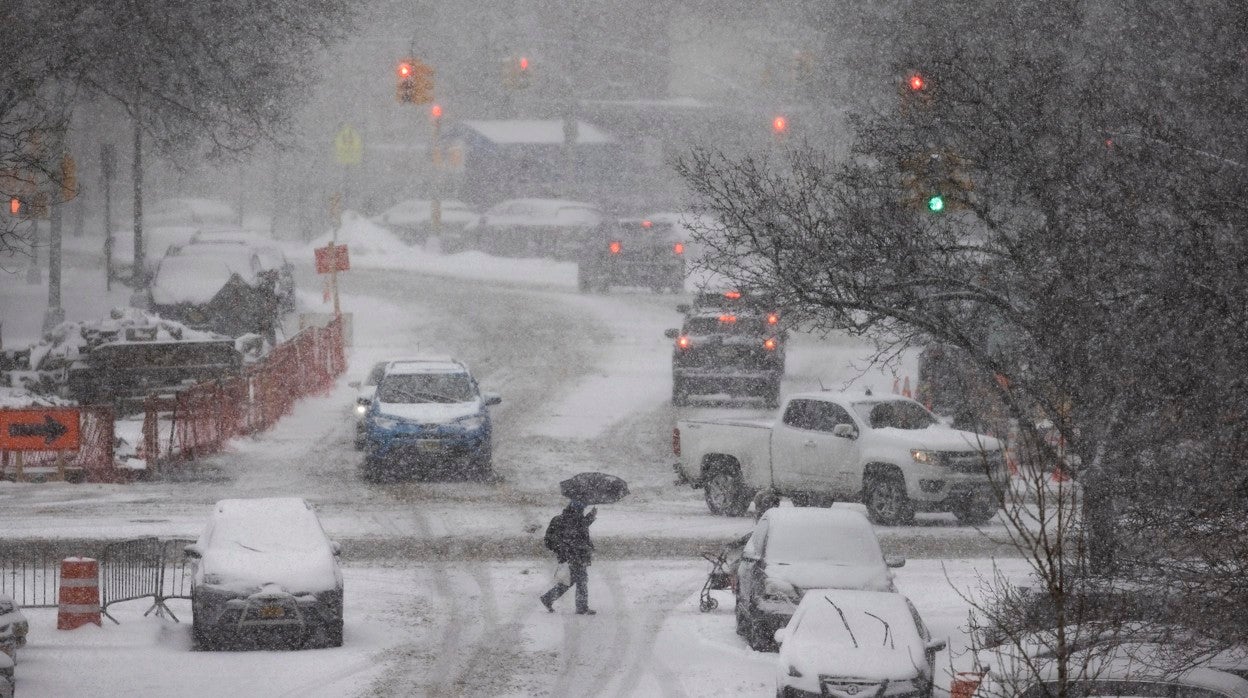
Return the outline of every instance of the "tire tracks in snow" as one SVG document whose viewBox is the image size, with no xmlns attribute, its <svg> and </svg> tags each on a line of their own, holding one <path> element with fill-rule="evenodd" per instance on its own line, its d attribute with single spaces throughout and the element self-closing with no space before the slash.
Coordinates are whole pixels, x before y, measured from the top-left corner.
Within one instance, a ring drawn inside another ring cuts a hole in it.
<svg viewBox="0 0 1248 698">
<path fill-rule="evenodd" d="M 594 604 L 591 581 L 591 607 L 599 605 L 599 613 L 595 616 L 568 615 L 564 620 L 563 655 L 565 659 L 558 681 L 552 693 L 556 698 L 598 695 L 618 670 L 611 660 L 617 657 L 627 657 L 630 651 L 629 612 L 626 598 L 618 577 L 618 569 L 614 563 L 600 563 L 596 566 L 602 571 L 597 576 L 609 593 L 610 605 Z M 608 632 L 601 632 L 604 621 L 615 626 Z"/>
</svg>

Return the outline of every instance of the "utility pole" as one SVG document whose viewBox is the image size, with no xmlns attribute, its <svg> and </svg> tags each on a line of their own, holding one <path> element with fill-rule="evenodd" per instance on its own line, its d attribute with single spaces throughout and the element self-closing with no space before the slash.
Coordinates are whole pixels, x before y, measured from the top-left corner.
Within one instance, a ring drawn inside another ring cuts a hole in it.
<svg viewBox="0 0 1248 698">
<path fill-rule="evenodd" d="M 146 304 L 142 296 L 147 287 L 147 280 L 142 222 L 143 184 L 142 151 L 142 123 L 139 117 L 139 107 L 136 102 L 134 121 L 132 175 L 134 200 L 133 205 L 133 286 L 134 292 L 131 299 L 131 305 L 135 305 L 136 298 L 141 306 Z"/>
<path fill-rule="evenodd" d="M 102 186 L 104 198 L 104 251 L 106 274 L 106 289 L 111 291 L 111 283 L 114 277 L 113 266 L 113 238 L 111 208 L 111 182 L 115 172 L 116 156 L 115 147 L 111 144 L 102 144 L 100 156 Z"/>
</svg>

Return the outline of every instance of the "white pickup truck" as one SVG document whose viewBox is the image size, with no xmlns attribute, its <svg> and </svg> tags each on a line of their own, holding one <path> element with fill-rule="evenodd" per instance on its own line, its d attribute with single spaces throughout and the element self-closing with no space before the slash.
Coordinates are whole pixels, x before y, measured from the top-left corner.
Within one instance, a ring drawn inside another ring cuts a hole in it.
<svg viewBox="0 0 1248 698">
<path fill-rule="evenodd" d="M 873 522 L 887 525 L 910 524 L 916 511 L 952 511 L 963 524 L 983 524 L 996 513 L 1001 490 L 1008 479 L 1002 443 L 995 438 L 945 427 L 919 403 L 899 396 L 825 391 L 789 396 L 778 421 L 723 419 L 679 421 L 673 436 L 673 449 L 680 458 L 676 468 L 682 480 L 704 489 L 707 506 L 713 514 L 744 515 L 753 499 L 760 511 L 774 504 L 779 496 L 787 496 L 799 505 L 829 505 L 834 501 L 863 501 Z"/>
</svg>

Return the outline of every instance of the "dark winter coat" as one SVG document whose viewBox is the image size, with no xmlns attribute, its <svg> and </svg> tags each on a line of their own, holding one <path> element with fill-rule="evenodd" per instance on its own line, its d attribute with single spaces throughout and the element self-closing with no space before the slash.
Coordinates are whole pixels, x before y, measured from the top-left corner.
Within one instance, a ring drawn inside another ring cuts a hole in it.
<svg viewBox="0 0 1248 698">
<path fill-rule="evenodd" d="M 596 518 L 596 510 L 586 515 L 583 507 L 571 504 L 551 520 L 545 535 L 546 546 L 554 552 L 559 562 L 579 562 L 587 565 L 591 560 L 593 545 L 589 535 L 589 527 Z"/>
</svg>

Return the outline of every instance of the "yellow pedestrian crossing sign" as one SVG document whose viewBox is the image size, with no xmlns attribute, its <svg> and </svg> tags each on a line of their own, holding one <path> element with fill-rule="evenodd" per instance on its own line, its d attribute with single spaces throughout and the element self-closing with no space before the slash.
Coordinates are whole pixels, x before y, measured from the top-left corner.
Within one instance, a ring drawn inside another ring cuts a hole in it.
<svg viewBox="0 0 1248 698">
<path fill-rule="evenodd" d="M 363 145 L 361 136 L 350 124 L 346 124 L 339 131 L 334 139 L 335 158 L 338 163 L 345 166 L 359 165 L 362 161 Z"/>
</svg>

